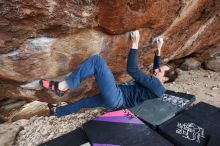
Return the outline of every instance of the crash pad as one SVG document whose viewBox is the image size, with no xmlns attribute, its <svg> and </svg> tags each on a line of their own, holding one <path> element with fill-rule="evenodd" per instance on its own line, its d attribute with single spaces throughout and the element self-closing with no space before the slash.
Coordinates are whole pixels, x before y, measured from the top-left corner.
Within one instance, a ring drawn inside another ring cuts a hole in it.
<svg viewBox="0 0 220 146">
<path fill-rule="evenodd" d="M 92 120 L 85 124 L 83 127 L 87 135 L 93 146 L 117 146 L 121 145 L 132 146 L 168 146 L 173 145 L 146 125 L 129 111 L 130 110 L 125 109 L 127 110 L 120 110 L 107 113 Z"/>
<path fill-rule="evenodd" d="M 159 132 L 165 137 L 169 140 L 176 145 L 181 146 L 206 146 L 210 138 L 220 135 L 220 130 L 219 132 L 220 127 L 219 122 L 220 124 L 220 109 L 218 108 L 203 102 L 200 102 L 183 113 L 182 113 L 166 122 L 159 126 Z"/>
<path fill-rule="evenodd" d="M 78 129 L 77 129 L 61 136 L 51 140 L 39 145 L 40 146 L 88 146 L 90 145 L 89 142 L 88 138 L 84 131 L 80 128 Z"/>
<path fill-rule="evenodd" d="M 181 92 L 177 92 L 169 90 L 165 90 L 167 91 L 163 94 L 161 98 L 157 98 L 160 100 L 165 101 L 163 102 L 168 102 L 179 107 L 179 111 L 184 110 L 191 106 L 191 104 L 195 101 L 196 97 L 194 95 Z"/>
<path fill-rule="evenodd" d="M 158 125 L 160 125 L 166 121 L 170 119 L 180 112 L 188 108 L 192 103 L 195 99 L 195 96 L 193 95 L 184 93 L 176 92 L 168 90 L 168 91 L 165 92 L 161 98 L 152 99 L 144 101 L 143 103 L 130 109 L 134 114 L 148 124 L 155 129 Z"/>
<path fill-rule="evenodd" d="M 211 136 L 209 140 L 208 139 L 208 143 L 207 146 L 220 146 L 220 135 L 218 136 Z"/>
<path fill-rule="evenodd" d="M 145 122 L 152 126 L 155 128 L 159 125 L 175 116 L 176 112 L 180 109 L 178 107 L 171 104 L 167 102 L 162 101 L 157 99 L 150 99 L 152 100 L 147 100 L 137 107 L 131 110 L 134 114 Z"/>
</svg>

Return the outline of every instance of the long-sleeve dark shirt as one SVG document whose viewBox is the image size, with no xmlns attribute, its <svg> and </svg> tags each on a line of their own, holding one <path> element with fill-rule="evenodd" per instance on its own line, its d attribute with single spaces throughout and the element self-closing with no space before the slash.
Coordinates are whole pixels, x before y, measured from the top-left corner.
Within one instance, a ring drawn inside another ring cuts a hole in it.
<svg viewBox="0 0 220 146">
<path fill-rule="evenodd" d="M 135 81 L 131 83 L 118 85 L 119 86 L 123 93 L 124 99 L 124 106 L 127 107 L 132 107 L 141 103 L 147 99 L 158 98 L 162 96 L 165 91 L 165 89 L 163 85 L 161 83 L 156 77 L 152 76 L 149 75 L 140 70 L 138 66 L 138 54 L 137 49 L 130 49 L 129 55 L 128 56 L 127 67 L 127 71 L 128 73 Z M 160 56 L 155 55 L 154 61 L 154 65 L 153 69 L 155 69 L 159 67 L 160 65 Z"/>
</svg>

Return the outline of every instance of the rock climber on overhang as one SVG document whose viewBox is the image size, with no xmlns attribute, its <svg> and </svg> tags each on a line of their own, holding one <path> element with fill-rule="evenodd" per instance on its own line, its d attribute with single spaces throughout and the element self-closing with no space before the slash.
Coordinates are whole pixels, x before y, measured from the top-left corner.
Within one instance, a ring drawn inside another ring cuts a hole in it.
<svg viewBox="0 0 220 146">
<path fill-rule="evenodd" d="M 153 40 L 157 45 L 157 52 L 155 55 L 153 68 L 154 72 L 152 75 L 147 74 L 140 70 L 138 64 L 138 50 L 140 35 L 138 30 L 130 32 L 132 44 L 128 57 L 127 64 L 127 71 L 130 76 L 134 79 L 134 82 L 123 84 L 117 84 L 113 75 L 106 62 L 103 57 L 99 55 L 95 55 L 90 57 L 78 66 L 78 68 L 69 75 L 65 80 L 61 82 L 52 81 L 45 79 L 41 79 L 40 83 L 43 87 L 53 92 L 59 96 L 63 96 L 68 89 L 73 91 L 79 86 L 82 81 L 88 77 L 94 76 L 99 87 L 100 93 L 96 95 L 88 97 L 83 98 L 76 102 L 63 106 L 56 107 L 52 104 L 48 104 L 51 113 L 59 117 L 73 113 L 77 111 L 81 108 L 87 108 L 102 107 L 113 110 L 124 108 L 128 108 L 133 107 L 140 104 L 146 100 L 161 97 L 165 91 L 164 83 L 174 81 L 177 77 L 178 74 L 176 70 L 171 68 L 166 65 L 160 65 L 160 60 L 161 50 L 163 43 L 163 39 L 161 36 Z"/>
</svg>

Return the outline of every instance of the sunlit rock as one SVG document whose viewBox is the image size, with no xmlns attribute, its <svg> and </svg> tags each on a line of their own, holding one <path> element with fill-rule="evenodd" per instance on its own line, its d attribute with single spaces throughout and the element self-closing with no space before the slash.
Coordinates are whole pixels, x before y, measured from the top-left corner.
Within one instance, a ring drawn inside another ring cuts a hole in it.
<svg viewBox="0 0 220 146">
<path fill-rule="evenodd" d="M 36 115 L 40 116 L 45 115 L 43 116 L 48 115 L 49 112 L 47 111 L 49 111 L 47 105 L 47 103 L 36 101 L 34 101 L 30 103 L 25 105 L 21 110 L 12 117 L 12 121 L 16 121 L 20 119 L 28 119 L 33 116 Z"/>
<path fill-rule="evenodd" d="M 99 54 L 104 46 L 105 36 L 104 34 L 98 31 L 94 30 L 81 30 L 81 31 L 66 36 L 61 38 L 54 38 L 44 37 L 29 39 L 24 42 L 19 48 L 11 52 L 4 54 L 0 55 L 0 75 L 4 78 L 22 82 L 31 81 L 44 78 L 51 78 L 66 74 L 72 71 L 77 65 L 90 56 L 95 54 Z"/>
</svg>

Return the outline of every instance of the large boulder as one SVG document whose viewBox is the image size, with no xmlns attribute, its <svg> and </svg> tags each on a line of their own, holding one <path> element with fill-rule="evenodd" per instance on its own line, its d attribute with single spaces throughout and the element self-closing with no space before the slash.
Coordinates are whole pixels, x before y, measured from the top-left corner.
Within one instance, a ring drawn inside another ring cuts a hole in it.
<svg viewBox="0 0 220 146">
<path fill-rule="evenodd" d="M 212 55 L 212 57 L 211 57 L 206 61 L 204 63 L 206 68 L 207 68 L 213 71 L 220 72 L 220 48 L 219 51 Z"/>
<path fill-rule="evenodd" d="M 201 62 L 198 61 L 194 58 L 188 58 L 181 64 L 180 69 L 185 70 L 193 70 L 197 69 L 201 67 Z"/>
<path fill-rule="evenodd" d="M 53 102 L 65 100 L 70 102 L 85 96 L 93 94 L 97 89 L 93 79 L 88 79 L 75 93 L 69 93 L 63 98 L 57 98 L 54 94 L 48 93 L 38 88 L 29 89 L 30 83 L 37 83 L 40 79 L 44 78 L 61 80 L 65 79 L 66 75 L 71 72 L 83 61 L 94 54 L 101 54 L 107 61 L 114 74 L 117 81 L 127 80 L 131 79 L 126 76 L 126 59 L 130 47 L 129 31 L 136 29 L 140 30 L 141 36 L 139 54 L 139 60 L 140 68 L 146 71 L 152 63 L 155 49 L 151 44 L 151 39 L 159 35 L 163 36 L 165 43 L 162 52 L 162 61 L 168 61 L 181 58 L 196 53 L 201 54 L 199 61 L 202 62 L 208 58 L 206 51 L 220 45 L 220 24 L 219 14 L 220 0 L 179 0 L 181 1 L 172 0 L 168 1 L 164 0 L 153 1 L 139 0 L 119 0 L 79 0 L 75 1 L 69 0 L 62 1 L 52 0 L 43 0 L 39 1 L 33 0 L 1 0 L 0 5 L 0 99 L 11 98 L 27 100 L 37 100 L 49 102 Z"/>
</svg>

